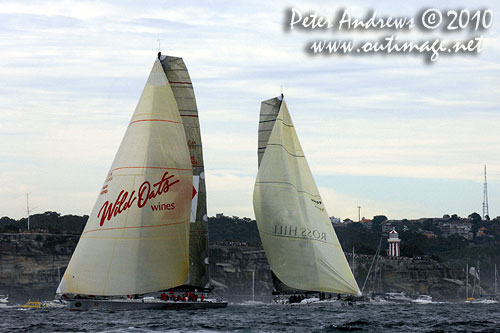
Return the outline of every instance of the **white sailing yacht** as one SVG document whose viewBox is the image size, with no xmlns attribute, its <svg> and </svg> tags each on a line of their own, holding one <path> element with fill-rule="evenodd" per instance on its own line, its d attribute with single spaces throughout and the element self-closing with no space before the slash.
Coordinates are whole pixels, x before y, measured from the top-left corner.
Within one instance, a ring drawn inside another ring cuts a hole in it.
<svg viewBox="0 0 500 333">
<path fill-rule="evenodd" d="M 258 148 L 259 166 L 253 197 L 255 215 L 261 239 L 270 265 L 275 276 L 275 288 L 279 292 L 288 289 L 288 295 L 308 291 L 360 295 L 359 288 L 343 252 L 311 173 L 293 125 L 286 103 L 282 96 L 262 102 L 259 131 L 259 144 Z"/>
<path fill-rule="evenodd" d="M 126 309 L 192 309 L 225 307 L 228 303 L 204 298 L 208 286 L 206 236 L 206 208 L 204 178 L 198 118 L 192 88 L 187 71 L 181 58 L 163 56 L 159 53 L 123 139 L 75 250 L 58 288 L 57 293 L 70 300 L 70 310 L 83 310 L 99 308 Z M 189 119 L 185 121 L 179 111 L 181 100 L 185 103 L 184 115 Z M 169 81 L 167 74 L 175 78 L 184 78 L 189 81 Z M 195 230 L 194 234 L 201 239 L 190 236 L 190 230 Z"/>
<path fill-rule="evenodd" d="M 8 295 L 0 295 L 0 307 L 7 307 L 8 301 Z"/>
</svg>

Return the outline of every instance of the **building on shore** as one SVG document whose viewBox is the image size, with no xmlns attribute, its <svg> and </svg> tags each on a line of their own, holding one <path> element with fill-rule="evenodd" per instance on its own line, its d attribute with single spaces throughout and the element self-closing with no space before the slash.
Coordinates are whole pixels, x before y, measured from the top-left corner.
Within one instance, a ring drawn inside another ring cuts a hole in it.
<svg viewBox="0 0 500 333">
<path fill-rule="evenodd" d="M 395 229 L 394 227 L 390 232 L 389 234 L 388 243 L 389 244 L 388 255 L 390 257 L 399 257 L 400 255 L 400 243 L 401 241 L 398 234 Z"/>
</svg>

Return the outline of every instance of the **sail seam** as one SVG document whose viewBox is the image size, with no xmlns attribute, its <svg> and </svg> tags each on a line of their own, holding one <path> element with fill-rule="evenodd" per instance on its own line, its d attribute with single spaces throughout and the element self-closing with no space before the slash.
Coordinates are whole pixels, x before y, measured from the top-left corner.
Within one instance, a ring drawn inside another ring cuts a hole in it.
<svg viewBox="0 0 500 333">
<path fill-rule="evenodd" d="M 186 223 L 186 221 L 180 221 L 182 222 L 171 223 L 156 225 L 135 226 L 123 227 L 109 228 L 95 229 L 84 232 L 83 234 L 86 234 L 92 232 L 99 231 L 118 230 L 128 229 L 147 228 L 156 227 L 169 226 L 181 224 Z"/>
<path fill-rule="evenodd" d="M 284 145 L 280 144 L 268 143 L 267 147 L 268 146 L 281 146 L 285 152 L 286 151 L 289 155 L 296 157 L 302 157 L 306 158 L 305 157 L 304 155 L 297 155 L 290 152 L 286 149 Z"/>
<path fill-rule="evenodd" d="M 144 119 L 142 120 L 137 120 L 130 123 L 129 126 L 135 123 L 140 122 L 150 121 L 151 122 L 156 121 L 163 122 L 167 122 L 179 124 L 183 124 L 180 122 L 170 120 L 154 119 Z"/>
<path fill-rule="evenodd" d="M 193 170 L 190 168 L 191 169 L 177 168 L 173 168 L 157 167 L 139 166 L 131 166 L 129 167 L 122 167 L 116 168 L 111 170 L 111 172 L 122 169 L 135 169 L 139 168 L 150 169 L 154 169 L 169 170 L 188 171 Z"/>
<path fill-rule="evenodd" d="M 192 84 L 192 82 L 179 82 L 171 81 L 168 83 L 173 84 Z"/>
<path fill-rule="evenodd" d="M 296 188 L 298 193 L 304 193 L 308 194 L 313 197 L 320 197 L 320 195 L 316 195 L 309 192 L 308 191 L 300 190 L 298 188 L 295 184 L 286 182 L 271 182 L 259 181 L 261 182 L 256 182 L 256 184 L 285 184 L 290 185 Z"/>
</svg>

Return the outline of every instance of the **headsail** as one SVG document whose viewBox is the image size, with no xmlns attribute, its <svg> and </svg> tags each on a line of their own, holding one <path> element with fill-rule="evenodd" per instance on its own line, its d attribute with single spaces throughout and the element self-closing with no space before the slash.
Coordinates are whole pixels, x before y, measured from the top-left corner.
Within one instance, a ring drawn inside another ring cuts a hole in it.
<svg viewBox="0 0 500 333">
<path fill-rule="evenodd" d="M 85 228 L 58 289 L 58 293 L 66 293 L 107 296 L 145 293 L 169 288 L 183 284 L 188 274 L 189 221 L 193 185 L 192 170 L 184 129 L 174 95 L 160 62 L 156 60 L 137 106 Z"/>
<path fill-rule="evenodd" d="M 202 145 L 197 106 L 192 83 L 186 66 L 182 58 L 163 55 L 160 60 L 171 87 L 178 106 L 181 118 L 184 126 L 191 163 L 193 170 L 193 181 L 194 185 L 193 196 L 193 203 L 191 215 L 189 249 L 190 272 L 186 284 L 193 287 L 204 288 L 208 287 L 209 282 L 208 273 L 208 222 L 206 200 L 206 192 L 204 167 Z"/>
<path fill-rule="evenodd" d="M 282 282 L 293 288 L 305 290 L 355 294 L 359 294 L 359 289 L 351 271 L 322 201 L 301 147 L 285 102 L 282 101 L 278 115 L 272 130 L 260 164 L 254 191 L 254 209 L 259 231 L 268 260 L 273 271 Z"/>
</svg>

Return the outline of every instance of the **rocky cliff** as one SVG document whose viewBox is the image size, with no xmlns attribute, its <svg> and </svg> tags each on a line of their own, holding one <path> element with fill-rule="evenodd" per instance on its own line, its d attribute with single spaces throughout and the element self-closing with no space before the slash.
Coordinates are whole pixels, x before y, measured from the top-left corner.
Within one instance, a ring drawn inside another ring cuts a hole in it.
<svg viewBox="0 0 500 333">
<path fill-rule="evenodd" d="M 0 235 L 0 294 L 8 294 L 10 301 L 16 303 L 23 302 L 30 298 L 37 299 L 53 299 L 59 280 L 67 265 L 78 240 L 79 236 L 70 235 L 34 233 L 28 234 L 17 234 L 5 233 Z"/>
<path fill-rule="evenodd" d="M 423 294 L 430 295 L 437 300 L 443 300 L 454 301 L 465 300 L 466 289 L 465 284 L 465 272 L 460 270 L 453 270 L 433 260 L 427 259 L 396 258 L 380 257 L 373 261 L 373 256 L 358 256 L 355 258 L 354 273 L 361 289 L 366 282 L 364 293 L 404 292 L 415 297 Z M 475 296 L 487 293 L 478 284 L 473 292 Z M 469 276 L 469 297 L 474 289 L 473 282 L 473 276 Z M 372 266 L 370 276 L 366 279 L 370 266 Z M 349 259 L 352 264 L 352 256 Z"/>
<path fill-rule="evenodd" d="M 272 282 L 271 271 L 265 255 L 264 250 L 260 247 L 234 246 L 225 246 L 215 245 L 210 247 L 210 274 L 215 293 L 225 297 L 232 301 L 238 301 L 251 300 L 254 293 L 256 300 L 270 300 L 272 291 Z"/>
<path fill-rule="evenodd" d="M 40 300 L 53 299 L 59 278 L 64 272 L 79 237 L 74 235 L 48 234 L 6 234 L 0 234 L 0 294 L 9 294 L 12 303 L 21 303 L 30 298 Z M 377 292 L 404 291 L 412 295 L 429 294 L 438 299 L 463 300 L 465 296 L 465 272 L 450 269 L 432 260 L 401 259 L 396 260 L 380 257 L 374 264 L 364 292 L 373 291 Z M 259 247 L 210 245 L 210 273 L 216 293 L 234 301 L 251 299 L 253 285 L 257 300 L 269 300 L 272 290 L 271 272 L 263 249 Z M 373 258 L 369 256 L 356 256 L 354 270 L 360 288 L 362 288 Z M 476 287 L 475 294 L 484 293 L 482 289 Z"/>
</svg>

